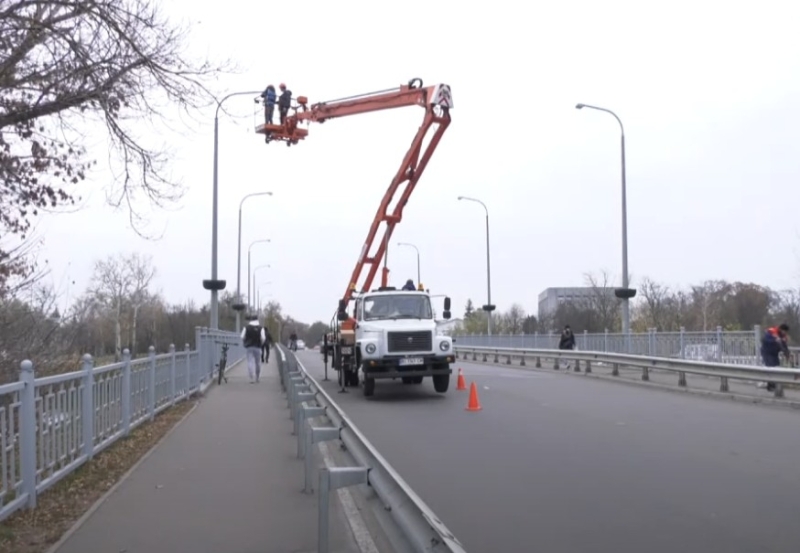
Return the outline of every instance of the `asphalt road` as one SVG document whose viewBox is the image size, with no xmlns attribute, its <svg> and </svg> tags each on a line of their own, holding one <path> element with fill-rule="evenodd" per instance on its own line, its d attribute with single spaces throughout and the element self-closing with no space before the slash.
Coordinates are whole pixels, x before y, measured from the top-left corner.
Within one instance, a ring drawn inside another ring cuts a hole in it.
<svg viewBox="0 0 800 553">
<path fill-rule="evenodd" d="M 447 525 L 471 553 L 642 553 L 717 553 L 796 553 L 800 548 L 800 442 L 800 414 L 790 410 L 720 400 L 539 371 L 460 363 L 468 382 L 476 381 L 483 411 L 466 412 L 467 392 L 455 392 L 455 374 L 448 394 L 436 394 L 429 378 L 418 386 L 378 380 L 374 397 L 366 399 L 358 388 L 337 395 L 336 373 L 331 370 L 326 388 L 368 438 Z M 297 356 L 315 377 L 322 375 L 321 355 L 316 351 L 303 351 Z"/>
</svg>

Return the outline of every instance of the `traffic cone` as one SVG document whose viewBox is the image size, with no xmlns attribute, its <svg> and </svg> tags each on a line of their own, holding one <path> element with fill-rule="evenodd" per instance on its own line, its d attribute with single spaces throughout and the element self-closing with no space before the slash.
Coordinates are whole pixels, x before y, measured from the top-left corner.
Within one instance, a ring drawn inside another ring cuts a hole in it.
<svg viewBox="0 0 800 553">
<path fill-rule="evenodd" d="M 461 391 L 466 391 L 467 387 L 465 381 L 462 370 L 461 368 L 458 369 L 457 386 L 456 390 Z"/>
<path fill-rule="evenodd" d="M 470 387 L 470 391 L 468 405 L 466 409 L 468 411 L 478 411 L 482 410 L 478 397 L 476 383 L 472 382 Z"/>
</svg>

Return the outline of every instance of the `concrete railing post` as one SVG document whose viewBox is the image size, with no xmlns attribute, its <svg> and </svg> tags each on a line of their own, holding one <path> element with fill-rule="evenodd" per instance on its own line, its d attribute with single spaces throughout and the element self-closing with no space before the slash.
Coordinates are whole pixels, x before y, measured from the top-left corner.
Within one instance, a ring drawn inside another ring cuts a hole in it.
<svg viewBox="0 0 800 553">
<path fill-rule="evenodd" d="M 84 354 L 82 366 L 83 374 L 82 409 L 81 413 L 82 421 L 83 453 L 89 461 L 93 457 L 94 445 L 94 421 L 95 417 L 94 386 L 93 372 L 94 364 L 93 357 L 89 354 Z"/>
<path fill-rule="evenodd" d="M 123 435 L 126 436 L 130 434 L 131 416 L 131 354 L 129 349 L 123 350 L 123 358 L 122 381 L 121 400 Z"/>
<path fill-rule="evenodd" d="M 170 357 L 170 404 L 174 405 L 176 401 L 176 368 L 177 362 L 176 353 L 176 349 L 174 344 L 170 344 L 169 349 Z"/>
<path fill-rule="evenodd" d="M 27 495 L 26 507 L 32 509 L 36 507 L 36 473 L 37 455 L 36 446 L 37 438 L 36 434 L 35 379 L 33 363 L 29 360 L 24 360 L 20 366 L 20 380 L 25 386 L 20 393 L 19 423 L 20 459 L 21 492 Z"/>
<path fill-rule="evenodd" d="M 186 370 L 185 381 L 185 396 L 187 400 L 189 399 L 191 386 L 191 351 L 190 346 L 187 342 L 184 349 L 185 353 L 185 366 Z"/>
<path fill-rule="evenodd" d="M 149 356 L 148 369 L 148 408 L 149 418 L 152 422 L 155 416 L 156 390 L 156 355 L 154 346 L 150 346 L 148 352 Z"/>
<path fill-rule="evenodd" d="M 755 365 L 761 365 L 762 361 L 760 352 L 761 334 L 761 325 L 754 325 L 754 341 L 755 347 L 754 346 Z"/>
</svg>

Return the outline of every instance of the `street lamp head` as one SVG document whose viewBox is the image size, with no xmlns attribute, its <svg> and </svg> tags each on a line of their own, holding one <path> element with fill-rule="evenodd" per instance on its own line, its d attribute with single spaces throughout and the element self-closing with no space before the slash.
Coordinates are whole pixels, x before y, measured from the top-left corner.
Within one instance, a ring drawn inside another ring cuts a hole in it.
<svg viewBox="0 0 800 553">
<path fill-rule="evenodd" d="M 463 200 L 464 198 L 464 196 L 458 196 L 457 200 L 458 199 L 459 200 Z"/>
<path fill-rule="evenodd" d="M 585 107 L 585 104 L 579 103 L 577 104 L 576 104 L 575 108 L 580 110 L 581 109 Z"/>
</svg>

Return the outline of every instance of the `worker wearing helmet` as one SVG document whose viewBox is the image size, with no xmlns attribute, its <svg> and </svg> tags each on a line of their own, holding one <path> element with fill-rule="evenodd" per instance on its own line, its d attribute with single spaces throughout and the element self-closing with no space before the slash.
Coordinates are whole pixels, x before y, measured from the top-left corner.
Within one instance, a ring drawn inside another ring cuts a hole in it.
<svg viewBox="0 0 800 553">
<path fill-rule="evenodd" d="M 283 125 L 289 109 L 291 104 L 291 98 L 292 94 L 290 90 L 288 90 L 285 84 L 281 83 L 279 86 L 281 93 L 279 97 L 278 102 L 280 120 L 280 124 Z"/>
<path fill-rule="evenodd" d="M 274 107 L 276 102 L 277 97 L 275 89 L 273 85 L 269 84 L 261 95 L 264 100 L 265 112 L 265 124 L 269 125 L 273 124 Z"/>
<path fill-rule="evenodd" d="M 403 285 L 402 290 L 407 291 L 415 291 L 415 287 L 412 279 L 408 279 L 404 286 Z"/>
</svg>

